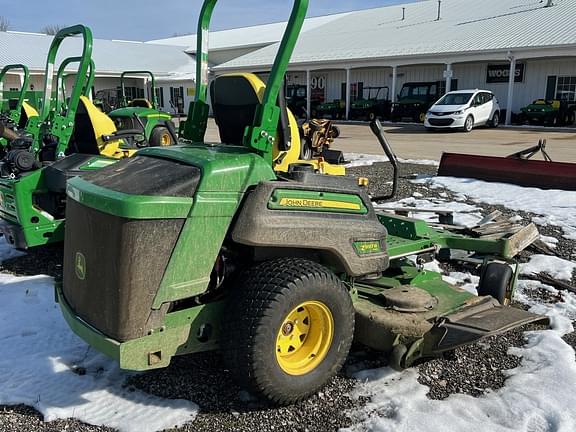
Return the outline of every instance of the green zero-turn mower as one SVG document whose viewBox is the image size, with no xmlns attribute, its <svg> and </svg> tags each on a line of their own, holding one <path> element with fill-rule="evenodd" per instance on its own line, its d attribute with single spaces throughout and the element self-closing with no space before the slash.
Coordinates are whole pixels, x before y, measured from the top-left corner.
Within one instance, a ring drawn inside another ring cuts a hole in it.
<svg viewBox="0 0 576 432">
<path fill-rule="evenodd" d="M 0 120 L 6 126 L 13 130 L 20 130 L 25 128 L 29 118 L 38 116 L 38 112 L 30 102 L 26 100 L 28 94 L 27 90 L 29 86 L 30 78 L 29 68 L 21 64 L 12 64 L 4 67 L 0 72 L 0 91 L 2 106 L 1 105 Z M 15 70 L 20 70 L 23 76 L 22 84 L 20 90 L 16 92 L 8 91 L 4 90 L 4 80 L 9 72 Z M 4 150 L 8 143 L 5 138 L 0 138 L 0 145 Z"/>
<path fill-rule="evenodd" d="M 317 175 L 309 165 L 294 163 L 287 172 L 278 175 L 272 167 L 278 126 L 287 112 L 277 96 L 308 7 L 308 0 L 296 0 L 261 103 L 246 75 L 217 77 L 210 89 L 219 126 L 236 145 L 205 143 L 203 139 L 208 117 L 207 37 L 215 0 L 204 0 L 198 31 L 197 99 L 187 128 L 197 136 L 194 144 L 142 149 L 136 156 L 99 171 L 69 180 L 63 283 L 55 288 L 57 299 L 69 327 L 92 346 L 118 361 L 123 369 L 142 371 L 166 367 L 174 356 L 220 349 L 227 367 L 242 385 L 275 403 L 286 404 L 302 400 L 322 388 L 344 363 L 353 340 L 390 354 L 399 368 L 409 366 L 417 359 L 436 356 L 484 337 L 546 318 L 506 306 L 514 292 L 515 276 L 509 265 L 487 260 L 477 296 L 444 282 L 440 274 L 423 270 L 406 257 L 418 255 L 418 264 L 439 250 L 459 249 L 509 259 L 526 243 L 515 239 L 485 241 L 434 229 L 421 221 L 376 212 L 363 183 L 350 177 Z M 393 164 L 398 167 L 377 123 L 372 126 Z"/>
<path fill-rule="evenodd" d="M 54 38 L 47 59 L 43 102 L 38 116 L 30 118 L 19 139 L 9 143 L 4 157 L 0 162 L 0 229 L 10 245 L 22 249 L 63 240 L 63 225 L 65 202 L 66 178 L 113 164 L 120 158 L 131 156 L 136 151 L 126 145 L 122 138 L 129 133 L 142 133 L 138 131 L 124 131 L 119 135 L 113 121 L 94 106 L 88 97 L 91 90 L 94 77 L 94 65 L 92 61 L 92 34 L 89 28 L 80 25 L 61 30 Z M 82 56 L 65 58 L 56 70 L 55 65 L 56 56 L 63 40 L 78 35 L 82 36 Z M 77 64 L 73 86 L 69 99 L 63 94 L 65 71 L 71 64 Z"/>
<path fill-rule="evenodd" d="M 118 130 L 128 130 L 141 129 L 143 138 L 135 143 L 138 147 L 155 146 L 162 146 L 173 145 L 176 140 L 176 132 L 171 115 L 158 109 L 158 104 L 155 89 L 155 78 L 152 72 L 148 71 L 125 71 L 121 76 L 121 101 L 122 107 L 113 111 L 108 114 L 115 122 Z M 150 96 L 148 99 L 144 98 L 136 98 L 129 101 L 126 94 L 125 80 L 127 77 L 142 76 L 148 77 L 150 82 Z"/>
</svg>

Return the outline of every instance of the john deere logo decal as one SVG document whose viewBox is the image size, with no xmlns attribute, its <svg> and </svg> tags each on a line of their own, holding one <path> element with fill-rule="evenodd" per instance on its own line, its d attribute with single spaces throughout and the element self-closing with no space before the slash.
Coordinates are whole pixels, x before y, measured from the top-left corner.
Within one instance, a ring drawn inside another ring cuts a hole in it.
<svg viewBox="0 0 576 432">
<path fill-rule="evenodd" d="M 78 252 L 76 253 L 75 264 L 75 270 L 77 277 L 81 280 L 85 280 L 86 274 L 86 262 L 85 257 L 82 253 Z"/>
</svg>

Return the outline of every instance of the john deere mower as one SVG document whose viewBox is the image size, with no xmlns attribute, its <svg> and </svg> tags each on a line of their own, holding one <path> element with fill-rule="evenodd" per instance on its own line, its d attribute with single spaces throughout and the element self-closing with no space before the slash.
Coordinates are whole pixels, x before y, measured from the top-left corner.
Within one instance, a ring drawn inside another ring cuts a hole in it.
<svg viewBox="0 0 576 432">
<path fill-rule="evenodd" d="M 113 119 L 119 131 L 126 130 L 141 130 L 140 140 L 135 136 L 135 143 L 136 147 L 157 146 L 173 145 L 177 141 L 175 127 L 171 119 L 171 115 L 158 109 L 158 104 L 156 96 L 155 78 L 152 72 L 148 71 L 125 71 L 121 76 L 121 108 L 109 112 L 109 117 Z M 126 92 L 125 81 L 127 77 L 141 76 L 144 75 L 149 78 L 150 84 L 149 98 L 135 98 L 128 100 Z"/>
<path fill-rule="evenodd" d="M 288 404 L 302 400 L 322 388 L 343 365 L 353 340 L 392 355 L 397 367 L 405 367 L 422 358 L 437 356 L 461 345 L 544 318 L 522 310 L 506 307 L 514 291 L 515 273 L 506 262 L 527 243 L 516 239 L 487 240 L 470 238 L 431 227 L 421 221 L 376 212 L 364 186 L 365 182 L 342 176 L 320 175 L 317 165 L 289 159 L 289 149 L 299 138 L 279 94 L 286 69 L 305 16 L 309 0 L 296 0 L 266 87 L 249 73 L 217 77 L 210 87 L 222 143 L 210 143 L 203 140 L 208 118 L 208 56 L 206 38 L 216 0 L 204 0 L 198 28 L 197 94 L 186 129 L 193 142 L 183 146 L 144 148 L 134 157 L 69 181 L 63 283 L 55 288 L 58 303 L 71 329 L 93 347 L 117 360 L 123 369 L 144 371 L 168 366 L 173 356 L 219 349 L 228 368 L 241 385 L 277 404 Z M 440 274 L 423 270 L 420 265 L 441 250 L 459 249 L 492 256 L 486 258 L 478 296 L 444 282 Z M 377 123 L 372 127 L 395 168 L 397 163 Z M 277 174 L 273 167 L 288 162 L 287 170 Z"/>
<path fill-rule="evenodd" d="M 15 130 L 20 130 L 25 128 L 29 118 L 38 116 L 38 112 L 34 107 L 27 99 L 30 76 L 29 70 L 27 66 L 20 64 L 6 65 L 0 72 L 0 92 L 2 103 L 0 118 L 5 127 Z M 6 91 L 4 88 L 4 80 L 9 72 L 15 70 L 21 70 L 23 75 L 23 79 L 20 90 L 16 92 Z M 4 149 L 8 143 L 3 137 L 0 141 L 0 144 Z"/>
<path fill-rule="evenodd" d="M 47 59 L 43 103 L 38 116 L 30 118 L 20 138 L 9 143 L 6 155 L 0 163 L 0 215 L 2 222 L 0 229 L 12 246 L 22 249 L 63 240 L 63 226 L 66 182 L 69 177 L 115 163 L 120 158 L 130 156 L 135 150 L 124 146 L 123 135 L 117 134 L 113 121 L 94 106 L 87 96 L 91 90 L 94 68 L 91 57 L 92 49 L 92 35 L 89 28 L 82 26 L 75 26 L 61 30 L 54 38 Z M 55 60 L 63 39 L 80 35 L 84 38 L 82 56 L 65 58 L 57 70 L 56 83 L 54 83 Z M 78 65 L 70 98 L 67 100 L 61 93 L 65 68 L 73 63 Z"/>
</svg>

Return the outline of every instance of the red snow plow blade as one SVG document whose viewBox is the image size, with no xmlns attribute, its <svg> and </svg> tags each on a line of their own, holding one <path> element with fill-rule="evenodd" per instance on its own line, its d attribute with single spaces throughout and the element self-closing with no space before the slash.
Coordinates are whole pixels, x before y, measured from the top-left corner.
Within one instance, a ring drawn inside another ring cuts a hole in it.
<svg viewBox="0 0 576 432">
<path fill-rule="evenodd" d="M 479 179 L 490 182 L 498 182 L 545 189 L 576 190 L 576 164 L 556 162 L 552 162 L 545 150 L 546 142 L 542 141 L 536 146 L 507 157 L 497 157 L 447 153 L 443 154 L 437 176 L 442 176 Z M 530 160 L 537 152 L 542 152 L 546 161 Z"/>
</svg>

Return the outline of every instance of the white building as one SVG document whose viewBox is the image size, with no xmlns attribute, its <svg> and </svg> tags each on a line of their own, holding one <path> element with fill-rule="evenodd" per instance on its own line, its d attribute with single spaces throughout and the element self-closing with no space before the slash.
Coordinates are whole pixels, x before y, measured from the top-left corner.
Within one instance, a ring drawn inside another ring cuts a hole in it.
<svg viewBox="0 0 576 432">
<path fill-rule="evenodd" d="M 388 86 L 393 100 L 405 82 L 444 81 L 447 88 L 481 88 L 493 91 L 505 109 L 516 111 L 538 98 L 576 97 L 576 0 L 429 0 L 310 19 L 305 26 L 291 61 L 288 82 L 311 86 L 319 82 L 326 85 L 321 90 L 324 100 L 345 99 L 346 93 L 353 97 L 358 88 L 371 86 Z M 239 71 L 269 72 L 272 64 L 285 23 L 218 32 L 211 35 L 210 45 L 213 53 L 210 59 L 215 65 L 212 70 L 216 74 Z M 188 36 L 154 42 L 183 44 L 191 55 L 195 53 L 195 36 Z M 511 71 L 516 78 L 508 79 Z"/>
<path fill-rule="evenodd" d="M 119 76 L 126 70 L 145 70 L 153 72 L 162 90 L 159 91 L 159 104 L 167 110 L 171 110 L 170 97 L 171 93 L 178 93 L 194 87 L 195 67 L 194 58 L 183 51 L 181 47 L 125 41 L 115 41 L 95 39 L 93 45 L 93 53 L 92 58 L 95 64 L 96 76 L 94 84 L 95 91 L 106 89 L 116 89 L 120 84 Z M 0 32 L 0 68 L 10 64 L 24 64 L 29 68 L 31 76 L 31 90 L 43 91 L 46 59 L 53 37 L 42 34 L 14 32 Z M 82 51 L 82 40 L 78 38 L 66 38 L 61 46 L 56 63 L 57 67 L 64 58 L 79 56 Z M 20 89 L 23 77 L 18 71 L 8 74 L 4 82 L 4 90 Z M 144 78 L 130 78 L 126 80 L 126 87 L 146 89 Z M 78 64 L 71 64 L 66 72 L 74 72 Z"/>
<path fill-rule="evenodd" d="M 308 96 L 323 100 L 346 99 L 349 107 L 352 98 L 359 96 L 361 88 L 376 86 L 389 86 L 391 99 L 395 99 L 405 82 L 440 82 L 448 88 L 481 88 L 494 91 L 502 107 L 515 112 L 535 99 L 563 97 L 576 101 L 576 0 L 429 0 L 307 19 L 289 67 L 287 82 L 309 86 Z M 117 87 L 119 74 L 125 70 L 145 69 L 154 72 L 160 85 L 161 105 L 168 110 L 175 106 L 184 113 L 194 96 L 196 37 L 191 35 L 140 43 L 119 41 L 95 40 L 93 55 L 97 70 L 96 89 Z M 214 32 L 210 34 L 210 60 L 213 74 L 241 71 L 252 71 L 265 75 L 271 68 L 286 23 L 269 24 Z M 41 86 L 45 60 L 51 38 L 44 35 L 0 32 L 0 66 L 12 63 L 23 63 L 29 66 L 34 76 L 33 83 L 37 89 Z M 79 41 L 66 40 L 64 55 L 77 55 Z M 142 80 L 134 80 L 133 85 L 144 85 Z"/>
</svg>

